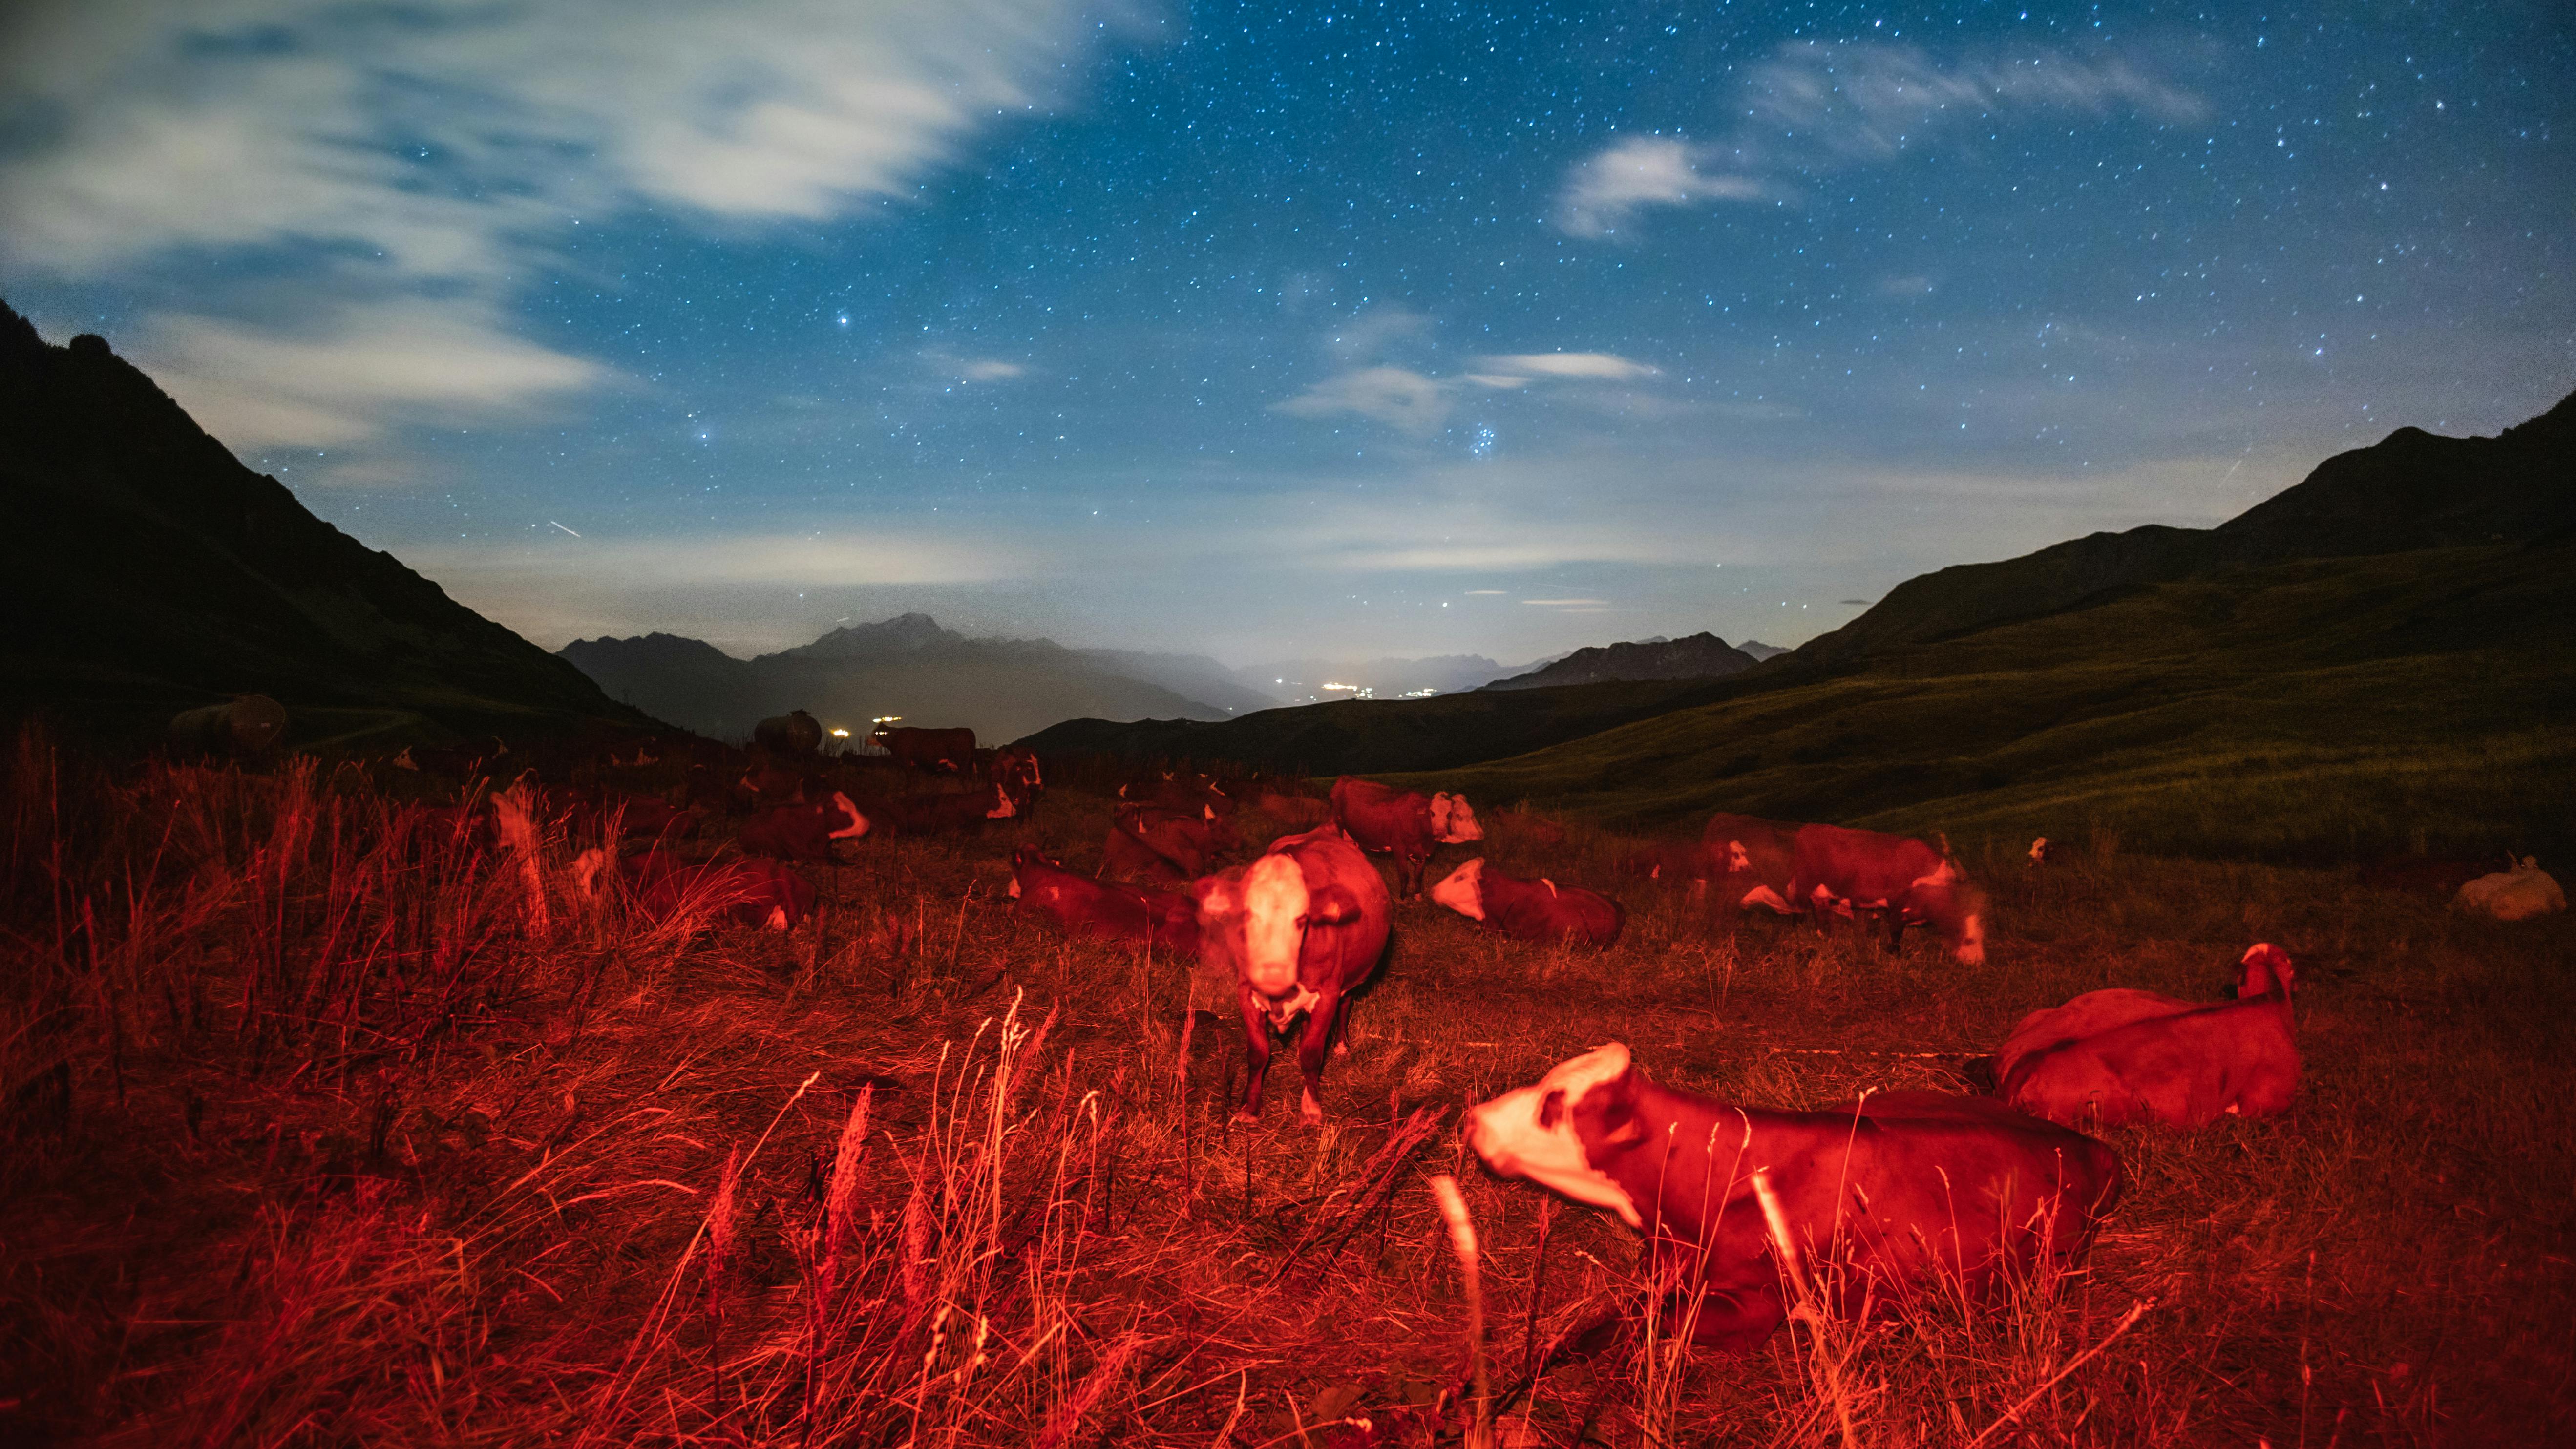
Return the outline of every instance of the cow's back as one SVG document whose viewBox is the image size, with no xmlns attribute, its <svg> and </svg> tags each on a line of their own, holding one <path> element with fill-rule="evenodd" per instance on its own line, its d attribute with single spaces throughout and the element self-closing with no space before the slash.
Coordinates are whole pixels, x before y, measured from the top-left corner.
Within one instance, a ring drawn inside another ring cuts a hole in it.
<svg viewBox="0 0 2576 1449">
<path fill-rule="evenodd" d="M 1999 1080 L 2009 1078 L 2024 1060 L 2059 1045 L 2141 1021 L 2176 1015 L 2201 1009 L 2206 1003 L 2184 1001 L 2143 990 L 2114 988 L 2085 993 L 2060 1006 L 2031 1012 L 2021 1019 L 1996 1055 L 1995 1069 Z"/>
<path fill-rule="evenodd" d="M 1943 862 L 1938 852 L 1923 842 L 1911 838 L 1828 825 L 1811 824 L 1800 827 L 1794 838 L 1794 878 L 1801 887 L 1823 886 L 1834 895 L 1858 902 L 1885 899 L 1901 894 L 1916 881 L 1939 870 Z"/>
<path fill-rule="evenodd" d="M 1335 782 L 1330 798 L 1333 817 L 1354 843 L 1367 850 L 1403 852 L 1417 849 L 1427 854 L 1432 837 L 1429 799 L 1417 792 L 1400 792 L 1376 782 L 1345 775 Z"/>
<path fill-rule="evenodd" d="M 2269 1115 L 2286 1109 L 2294 1095 L 2300 1066 L 2288 1007 L 2277 997 L 2263 997 L 2137 1021 L 2052 1047 L 2024 1059 L 2002 1085 L 2012 1105 L 2068 1125 L 2093 1116 L 2106 1125 L 2137 1123 L 2198 1128 L 2233 1110 L 2243 1115 Z"/>
</svg>

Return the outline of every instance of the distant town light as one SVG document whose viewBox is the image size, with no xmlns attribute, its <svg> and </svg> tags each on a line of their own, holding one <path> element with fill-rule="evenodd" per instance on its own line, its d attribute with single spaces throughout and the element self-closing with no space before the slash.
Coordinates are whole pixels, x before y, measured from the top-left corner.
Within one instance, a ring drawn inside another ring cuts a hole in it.
<svg viewBox="0 0 2576 1449">
<path fill-rule="evenodd" d="M 830 734 L 836 738 L 847 739 L 850 735 L 850 731 L 845 728 L 836 727 L 830 730 Z"/>
</svg>

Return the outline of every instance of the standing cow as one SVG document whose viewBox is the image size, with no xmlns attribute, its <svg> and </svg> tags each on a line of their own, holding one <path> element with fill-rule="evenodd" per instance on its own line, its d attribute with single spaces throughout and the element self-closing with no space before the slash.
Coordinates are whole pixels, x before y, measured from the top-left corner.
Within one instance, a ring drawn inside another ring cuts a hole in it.
<svg viewBox="0 0 2576 1449">
<path fill-rule="evenodd" d="M 1302 1081 L 1301 1118 L 1309 1126 L 1322 1123 L 1320 1095 L 1325 1058 L 1346 1028 L 1351 993 L 1368 979 L 1385 953 L 1393 903 L 1376 869 L 1340 831 L 1329 824 L 1280 839 L 1251 863 L 1193 883 L 1203 964 L 1235 979 L 1246 1033 L 1247 1084 L 1237 1123 L 1258 1121 L 1273 1031 L 1285 1035 L 1302 1016 L 1305 1023 L 1297 1048 Z"/>
<path fill-rule="evenodd" d="M 1514 939 L 1553 943 L 1564 942 L 1606 948 L 1616 942 L 1624 922 L 1624 909 L 1609 897 L 1579 887 L 1560 887 L 1549 879 L 1525 880 L 1491 869 L 1481 856 L 1465 863 L 1431 888 L 1431 900 Z"/>
<path fill-rule="evenodd" d="M 881 726 L 870 733 L 869 742 L 885 750 L 907 768 L 925 773 L 966 774 L 972 767 L 976 749 L 974 732 L 970 727 L 930 728 Z"/>
<path fill-rule="evenodd" d="M 2217 1003 L 2187 1002 L 2138 990 L 2115 989 L 2092 992 L 2023 1018 L 1997 1056 L 1996 1069 L 2003 1097 L 2017 1108 L 2067 1125 L 2148 1123 L 2195 1128 L 2224 1115 L 2264 1116 L 2288 1109 L 2301 1071 L 2290 996 L 2295 972 L 2287 953 L 2266 942 L 2250 948 L 2241 959 L 2237 1001 Z"/>
<path fill-rule="evenodd" d="M 1926 1298 L 1988 1298 L 2042 1262 L 2079 1256 L 2122 1189 L 2120 1165 L 2107 1145 L 1984 1099 L 1921 1091 L 1890 1092 L 1819 1111 L 1782 1111 L 1742 1106 L 1659 1086 L 1634 1072 L 1627 1047 L 1613 1043 L 1559 1065 L 1541 1080 L 1469 1110 L 1466 1137 L 1477 1155 L 1500 1176 L 1530 1179 L 1578 1201 L 1607 1208 L 1646 1234 L 1658 1280 L 1684 1285 L 1683 1309 L 1696 1304 L 1695 1338 L 1704 1346 L 1741 1353 L 1761 1344 L 1808 1291 L 1819 1310 L 1851 1316 Z M 1783 1247 L 1805 1270 L 1783 1271 Z"/>
<path fill-rule="evenodd" d="M 1368 852 L 1395 855 L 1402 893 L 1419 897 L 1426 866 L 1437 844 L 1467 844 L 1485 838 L 1472 809 L 1464 797 L 1441 793 L 1426 797 L 1419 792 L 1398 790 L 1369 780 L 1346 776 L 1337 780 L 1329 796 L 1334 819 L 1349 839 Z"/>
<path fill-rule="evenodd" d="M 1984 896 L 1946 855 L 1920 840 L 1826 825 L 1804 825 L 1794 835 L 1794 868 L 1788 900 L 1799 909 L 1815 910 L 1839 902 L 1855 911 L 1878 910 L 1887 916 L 1889 949 L 1899 948 L 1905 927 L 1920 920 L 1934 925 L 1961 965 L 1976 965 L 1984 962 Z"/>
</svg>

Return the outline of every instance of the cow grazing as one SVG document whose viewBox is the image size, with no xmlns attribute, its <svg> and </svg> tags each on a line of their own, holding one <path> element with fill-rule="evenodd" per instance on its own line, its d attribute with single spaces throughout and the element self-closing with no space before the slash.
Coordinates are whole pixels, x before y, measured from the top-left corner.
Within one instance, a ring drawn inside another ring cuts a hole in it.
<svg viewBox="0 0 2576 1449">
<path fill-rule="evenodd" d="M 1747 1352 L 1770 1335 L 1809 1285 L 1820 1309 L 1848 1316 L 1921 1298 L 1989 1297 L 2045 1260 L 2080 1256 L 2122 1189 L 2122 1171 L 2107 1145 L 1984 1099 L 1921 1091 L 1892 1092 L 1816 1112 L 1751 1108 L 1658 1086 L 1634 1071 L 1627 1047 L 1614 1043 L 1560 1064 L 1539 1081 L 1469 1110 L 1467 1140 L 1491 1170 L 1612 1211 L 1646 1235 L 1659 1280 L 1683 1284 L 1684 1304 L 1698 1298 L 1695 1338 L 1706 1347 Z M 1775 1200 L 1787 1249 L 1806 1269 L 1784 1280 L 1762 1193 L 1764 1183 Z"/>
<path fill-rule="evenodd" d="M 820 802 L 779 806 L 756 816 L 742 828 L 737 843 L 746 854 L 789 860 L 830 859 L 833 841 L 858 839 L 868 833 L 872 822 L 843 794 L 836 793 Z"/>
<path fill-rule="evenodd" d="M 274 747 L 285 731 L 289 717 L 280 702 L 261 694 L 246 694 L 222 704 L 190 709 L 174 715 L 166 729 L 167 746 L 174 757 L 209 756 L 247 758 L 259 756 Z"/>
<path fill-rule="evenodd" d="M 1187 894 L 1106 883 L 1068 871 L 1030 846 L 1022 846 L 1014 855 L 1010 892 L 1020 909 L 1052 918 L 1071 934 L 1090 934 L 1133 944 L 1150 944 L 1181 954 L 1196 954 L 1199 942 L 1196 899 Z"/>
<path fill-rule="evenodd" d="M 2461 885 L 2453 901 L 2456 908 L 2508 922 L 2525 920 L 2566 911 L 2567 903 L 2561 887 L 2552 877 L 2537 868 L 2535 857 L 2525 857 L 2508 871 L 2486 874 Z"/>
<path fill-rule="evenodd" d="M 1481 856 L 1465 863 L 1431 888 L 1431 900 L 1514 939 L 1578 944 L 1605 948 L 1616 942 L 1624 923 L 1624 909 L 1614 900 L 1591 890 L 1559 886 L 1547 879 L 1525 880 L 1490 869 Z"/>
<path fill-rule="evenodd" d="M 708 922 L 720 917 L 742 925 L 782 931 L 791 929 L 812 912 L 818 894 L 810 882 L 780 863 L 759 859 L 703 863 L 685 862 L 661 850 L 650 850 L 618 859 L 615 872 L 639 912 L 658 923 L 693 914 Z M 605 851 L 589 850 L 577 857 L 572 868 L 581 894 L 594 898 L 603 887 L 608 857 Z"/>
<path fill-rule="evenodd" d="M 903 837 L 976 832 L 993 822 L 1017 819 L 1022 813 L 1021 802 L 1000 784 L 986 784 L 963 791 L 924 792 L 890 797 L 871 804 L 868 828 Z"/>
<path fill-rule="evenodd" d="M 974 731 L 970 728 L 928 728 L 881 726 L 871 732 L 868 742 L 886 751 L 908 769 L 928 773 L 962 774 L 971 770 L 976 750 Z"/>
<path fill-rule="evenodd" d="M 1302 1015 L 1306 1021 L 1296 1049 L 1302 1078 L 1301 1119 L 1309 1126 L 1322 1122 L 1320 1095 L 1324 1061 L 1346 1027 L 1351 994 L 1376 970 L 1388 940 L 1393 902 L 1379 873 L 1341 832 L 1329 824 L 1278 840 L 1254 862 L 1193 882 L 1203 964 L 1235 980 L 1246 1033 L 1248 1082 L 1236 1122 L 1258 1121 L 1274 1031 L 1285 1034 Z"/>
<path fill-rule="evenodd" d="M 2185 1002 L 2142 991 L 2119 989 L 2092 992 L 2022 1019 L 1996 1058 L 2001 1095 L 2015 1107 L 2067 1125 L 2144 1123 L 2195 1128 L 2225 1115 L 2263 1116 L 2288 1109 L 2301 1071 L 2290 1001 L 2294 970 L 2287 954 L 2267 943 L 2251 947 L 2241 960 L 2237 1001 L 2218 1003 Z"/>
<path fill-rule="evenodd" d="M 1417 792 L 1396 790 L 1373 781 L 1347 776 L 1338 779 L 1329 794 L 1334 819 L 1349 839 L 1368 852 L 1395 855 L 1401 891 L 1408 896 L 1419 896 L 1426 866 L 1436 845 L 1469 843 L 1484 838 L 1471 806 L 1463 797 L 1442 793 L 1427 797 Z"/>
<path fill-rule="evenodd" d="M 1788 900 L 1803 910 L 1841 901 L 1855 911 L 1878 910 L 1887 916 L 1889 949 L 1897 949 L 1907 925 L 1923 920 L 1936 927 L 1960 964 L 1975 965 L 1984 961 L 1984 897 L 1951 859 L 1920 840 L 1826 825 L 1804 825 L 1794 836 L 1794 871 Z"/>
<path fill-rule="evenodd" d="M 1206 873 L 1218 855 L 1239 843 L 1230 825 L 1208 804 L 1187 812 L 1151 805 L 1119 805 L 1104 843 L 1103 873 L 1171 882 L 1188 881 Z"/>
<path fill-rule="evenodd" d="M 1711 880 L 1718 883 L 1724 899 L 1746 911 L 1758 907 L 1783 915 L 1798 913 L 1792 894 L 1795 869 L 1796 838 L 1802 826 L 1736 814 L 1715 813 L 1702 832 L 1702 846 Z"/>
<path fill-rule="evenodd" d="M 824 735 L 823 728 L 813 715 L 800 708 L 782 716 L 766 718 L 756 723 L 752 740 L 758 748 L 778 756 L 797 759 L 809 758 L 818 754 Z"/>
</svg>

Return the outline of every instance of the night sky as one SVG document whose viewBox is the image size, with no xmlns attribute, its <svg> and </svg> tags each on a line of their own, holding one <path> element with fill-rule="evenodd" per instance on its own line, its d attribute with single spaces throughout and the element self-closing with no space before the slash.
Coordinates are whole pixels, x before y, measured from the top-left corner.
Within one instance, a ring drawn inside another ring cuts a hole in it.
<svg viewBox="0 0 2576 1449">
<path fill-rule="evenodd" d="M 0 288 L 53 341 L 96 330 L 317 512 L 540 643 L 668 628 L 745 654 L 914 607 L 966 630 L 1259 658 L 1479 652 L 1512 662 L 1581 645 L 1702 629 L 1789 645 L 1839 624 L 1906 575 L 2144 522 L 2209 525 L 2399 425 L 2493 433 L 2576 389 L 2576 8 L 2557 3 L 2027 6 L 927 3 L 81 2 L 0 10 Z"/>
</svg>

